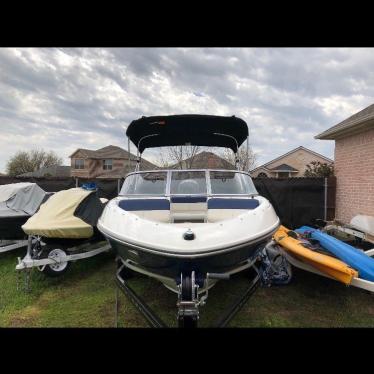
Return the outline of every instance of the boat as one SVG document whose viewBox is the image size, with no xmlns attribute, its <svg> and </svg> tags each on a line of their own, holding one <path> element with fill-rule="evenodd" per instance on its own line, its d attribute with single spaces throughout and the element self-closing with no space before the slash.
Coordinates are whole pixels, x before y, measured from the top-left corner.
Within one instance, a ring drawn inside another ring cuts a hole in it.
<svg viewBox="0 0 374 374">
<path fill-rule="evenodd" d="M 258 194 L 250 176 L 247 172 L 236 170 L 193 169 L 181 170 L 140 170 L 141 155 L 145 149 L 157 147 L 190 145 L 224 147 L 231 149 L 236 155 L 240 146 L 248 139 L 248 126 L 243 120 L 234 116 L 230 117 L 201 115 L 146 116 L 132 121 L 125 132 L 130 142 L 134 143 L 138 151 L 136 170 L 126 176 L 119 195 L 107 204 L 98 222 L 98 228 L 108 241 L 120 260 L 120 270 L 128 269 L 160 280 L 168 289 L 178 294 L 178 319 L 181 324 L 198 320 L 197 306 L 205 302 L 208 290 L 220 279 L 227 279 L 233 274 L 252 267 L 261 251 L 280 225 L 280 221 L 269 201 Z"/>
<path fill-rule="evenodd" d="M 37 212 L 41 204 L 48 198 L 50 194 L 46 192 L 35 183 L 30 183 L 18 183 L 2 185 L 0 187 L 0 252 L 6 252 L 27 245 L 26 236 L 22 229 L 22 225 L 36 212 Z"/>
<path fill-rule="evenodd" d="M 342 261 L 334 257 L 318 252 L 312 247 L 311 243 L 298 237 L 295 233 L 284 226 L 281 226 L 274 235 L 275 242 L 282 247 L 290 255 L 303 262 L 312 266 L 321 272 L 347 285 L 351 284 L 354 278 L 358 276 L 358 272 Z"/>
<path fill-rule="evenodd" d="M 71 261 L 91 257 L 110 248 L 101 234 L 97 229 L 96 224 L 106 204 L 98 196 L 95 189 L 90 189 L 77 187 L 57 192 L 41 205 L 39 211 L 29 219 L 22 227 L 24 233 L 28 235 L 30 243 L 25 259 L 20 260 L 15 270 L 22 270 L 37 267 L 47 275 L 54 277 L 64 274 L 68 269 Z M 38 238 L 36 244 L 31 244 L 30 238 Z"/>
<path fill-rule="evenodd" d="M 303 226 L 295 230 L 295 231 L 305 237 L 314 239 L 326 250 L 354 269 L 358 271 L 359 275 L 359 278 L 372 282 L 374 281 L 374 259 L 363 251 L 352 246 L 318 229 L 307 226 Z"/>
<path fill-rule="evenodd" d="M 358 214 L 352 218 L 349 224 L 344 223 L 337 220 L 327 221 L 319 220 L 317 226 L 321 227 L 323 232 L 337 234 L 342 238 L 349 240 L 364 242 L 370 245 L 374 244 L 374 216 L 364 215 Z"/>
</svg>

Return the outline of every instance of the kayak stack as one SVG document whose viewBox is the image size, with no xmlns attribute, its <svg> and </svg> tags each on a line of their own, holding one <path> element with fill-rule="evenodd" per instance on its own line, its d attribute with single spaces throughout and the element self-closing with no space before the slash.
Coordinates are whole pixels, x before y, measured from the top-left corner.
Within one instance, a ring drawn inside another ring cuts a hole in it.
<svg viewBox="0 0 374 374">
<path fill-rule="evenodd" d="M 296 258 L 300 261 L 308 264 L 323 273 L 347 285 L 351 284 L 353 279 L 359 277 L 359 272 L 348 264 L 334 257 L 321 253 L 309 248 L 305 241 L 295 237 L 295 233 L 283 226 L 281 226 L 274 235 L 274 240 L 290 255 Z M 304 233 L 308 230 L 305 226 L 295 231 L 299 233 Z M 313 230 L 315 229 L 308 228 L 308 229 Z M 327 234 L 321 234 L 327 236 Z"/>
<path fill-rule="evenodd" d="M 309 237 L 318 241 L 321 246 L 348 265 L 358 271 L 359 277 L 368 281 L 374 282 L 374 259 L 365 254 L 364 252 L 332 236 L 322 232 L 320 230 L 312 228 L 308 226 L 304 226 L 294 230 L 305 237 Z"/>
</svg>

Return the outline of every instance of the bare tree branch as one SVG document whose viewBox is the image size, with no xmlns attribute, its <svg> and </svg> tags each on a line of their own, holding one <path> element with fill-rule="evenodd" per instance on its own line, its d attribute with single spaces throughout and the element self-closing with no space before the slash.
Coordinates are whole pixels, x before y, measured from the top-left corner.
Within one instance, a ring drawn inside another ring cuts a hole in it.
<svg viewBox="0 0 374 374">
<path fill-rule="evenodd" d="M 245 171 L 248 172 L 255 166 L 256 162 L 257 156 L 249 145 L 248 150 L 248 152 L 246 145 L 242 145 L 239 149 L 238 154 L 239 166 L 239 170 Z M 223 158 L 227 161 L 234 165 L 235 165 L 235 154 L 229 149 L 225 149 L 223 154 Z"/>
<path fill-rule="evenodd" d="M 159 155 L 159 165 L 162 167 L 170 167 L 176 165 L 177 168 L 184 169 L 189 169 L 193 168 L 195 158 L 201 149 L 201 146 L 194 146 L 180 146 L 164 147 L 167 149 L 160 148 Z"/>
</svg>

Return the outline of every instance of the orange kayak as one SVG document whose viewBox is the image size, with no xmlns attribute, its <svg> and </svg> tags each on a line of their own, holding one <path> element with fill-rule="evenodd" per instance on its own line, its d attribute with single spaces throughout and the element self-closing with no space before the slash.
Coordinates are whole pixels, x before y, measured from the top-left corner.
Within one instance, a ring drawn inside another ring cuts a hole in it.
<svg viewBox="0 0 374 374">
<path fill-rule="evenodd" d="M 287 234 L 290 230 L 283 226 L 281 226 L 274 235 L 274 239 L 278 244 L 284 248 L 286 252 L 295 257 L 299 260 L 312 266 L 318 270 L 343 283 L 349 285 L 352 281 L 353 278 L 358 277 L 358 272 L 343 262 L 333 257 L 323 254 L 314 251 L 305 247 L 301 241 L 290 236 Z"/>
</svg>

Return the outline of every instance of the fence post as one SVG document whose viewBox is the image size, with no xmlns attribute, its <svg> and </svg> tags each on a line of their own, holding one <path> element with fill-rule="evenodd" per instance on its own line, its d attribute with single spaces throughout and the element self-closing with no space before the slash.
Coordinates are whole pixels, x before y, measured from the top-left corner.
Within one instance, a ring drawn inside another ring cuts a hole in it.
<svg viewBox="0 0 374 374">
<path fill-rule="evenodd" d="M 327 195 L 328 183 L 328 179 L 326 176 L 324 179 L 324 221 L 327 221 Z"/>
<path fill-rule="evenodd" d="M 78 186 L 78 179 L 76 176 L 75 180 L 76 184 L 75 182 L 76 185 L 76 189 Z"/>
<path fill-rule="evenodd" d="M 117 179 L 117 192 L 118 196 L 120 192 L 120 180 L 122 179 Z"/>
</svg>

